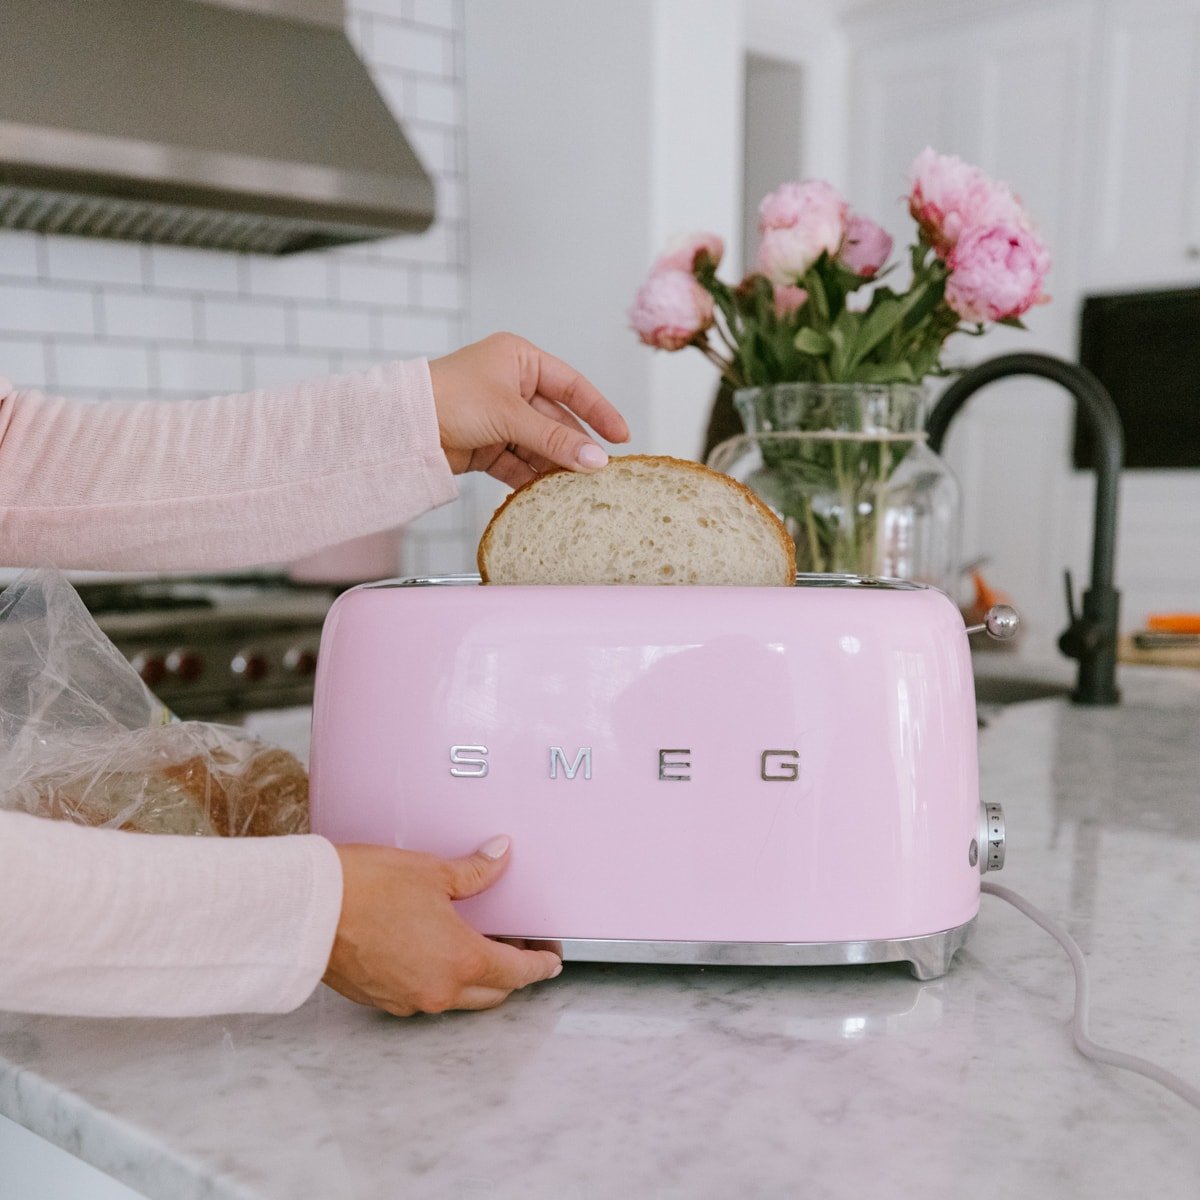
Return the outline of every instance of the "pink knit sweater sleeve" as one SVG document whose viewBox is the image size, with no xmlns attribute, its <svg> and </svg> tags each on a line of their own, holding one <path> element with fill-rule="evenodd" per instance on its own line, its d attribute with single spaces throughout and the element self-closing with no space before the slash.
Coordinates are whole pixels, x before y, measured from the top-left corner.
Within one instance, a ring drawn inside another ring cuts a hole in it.
<svg viewBox="0 0 1200 1200">
<path fill-rule="evenodd" d="M 221 569 L 293 559 L 340 540 L 396 526 L 457 494 L 440 445 L 427 365 L 418 360 L 283 390 L 178 403 L 88 404 L 17 391 L 0 379 L 0 564 L 117 570 Z M 0 1009 L 94 1016 L 187 1016 L 239 1011 L 284 1012 L 301 1004 L 323 975 L 340 913 L 342 886 L 339 858 L 330 843 L 317 836 L 234 840 L 156 836 L 88 829 L 0 810 Z"/>
<path fill-rule="evenodd" d="M 287 561 L 358 535 L 390 528 L 456 496 L 454 481 L 440 446 L 427 364 L 416 360 L 285 389 L 175 403 L 153 401 L 93 404 L 16 391 L 0 379 L 0 564 L 8 566 L 49 562 L 64 568 L 154 571 L 220 569 Z"/>
</svg>

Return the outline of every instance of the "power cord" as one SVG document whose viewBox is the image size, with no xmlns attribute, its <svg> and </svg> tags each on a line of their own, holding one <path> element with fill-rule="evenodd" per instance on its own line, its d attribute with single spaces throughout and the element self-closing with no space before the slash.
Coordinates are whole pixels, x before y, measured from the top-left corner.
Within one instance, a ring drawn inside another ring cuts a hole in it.
<svg viewBox="0 0 1200 1200">
<path fill-rule="evenodd" d="M 1072 1029 L 1075 1046 L 1080 1053 L 1096 1061 L 1139 1074 L 1170 1090 L 1194 1108 L 1200 1109 L 1200 1089 L 1163 1067 L 1144 1058 L 1102 1046 L 1092 1040 L 1087 1031 L 1090 1002 L 1090 989 L 1086 961 L 1079 947 L 1063 925 L 1011 889 L 988 881 L 981 881 L 981 891 L 1008 902 L 1056 939 L 1067 953 L 1074 971 L 1075 989 Z"/>
</svg>

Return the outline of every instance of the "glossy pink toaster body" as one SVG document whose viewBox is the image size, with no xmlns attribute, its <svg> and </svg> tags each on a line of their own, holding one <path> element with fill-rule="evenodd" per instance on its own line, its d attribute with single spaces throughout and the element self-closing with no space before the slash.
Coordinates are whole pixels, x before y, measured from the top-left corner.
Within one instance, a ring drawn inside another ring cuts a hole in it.
<svg viewBox="0 0 1200 1200">
<path fill-rule="evenodd" d="M 943 973 L 976 914 L 989 837 L 978 794 L 976 713 L 968 641 L 959 612 L 942 592 L 909 584 L 813 575 L 792 588 L 480 586 L 473 578 L 403 581 L 359 587 L 339 597 L 324 626 L 316 685 L 311 767 L 313 829 L 337 842 L 365 841 L 458 856 L 500 832 L 514 839 L 511 866 L 496 887 L 460 905 L 463 916 L 486 935 L 561 939 L 569 957 L 617 961 L 820 963 L 907 960 L 922 979 Z"/>
</svg>

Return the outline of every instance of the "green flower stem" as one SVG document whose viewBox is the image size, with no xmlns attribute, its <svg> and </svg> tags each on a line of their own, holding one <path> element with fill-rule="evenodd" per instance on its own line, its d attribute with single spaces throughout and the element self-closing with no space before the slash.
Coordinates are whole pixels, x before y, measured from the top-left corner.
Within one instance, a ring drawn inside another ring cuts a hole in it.
<svg viewBox="0 0 1200 1200">
<path fill-rule="evenodd" d="M 733 334 L 725 329 L 721 321 L 714 316 L 713 326 L 716 330 L 719 337 L 733 356 L 737 357 L 738 349 Z"/>
<path fill-rule="evenodd" d="M 826 572 L 826 558 L 821 552 L 821 539 L 818 535 L 815 518 L 811 504 L 802 503 L 803 513 L 808 543 L 809 553 L 812 560 L 810 569 L 821 574 Z"/>
</svg>

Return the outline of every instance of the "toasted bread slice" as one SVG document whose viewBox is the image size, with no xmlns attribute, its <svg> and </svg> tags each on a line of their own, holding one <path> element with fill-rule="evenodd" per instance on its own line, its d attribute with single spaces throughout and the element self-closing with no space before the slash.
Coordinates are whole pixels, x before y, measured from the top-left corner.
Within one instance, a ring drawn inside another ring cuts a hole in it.
<svg viewBox="0 0 1200 1200">
<path fill-rule="evenodd" d="M 670 584 L 791 586 L 795 578 L 795 547 L 784 526 L 756 495 L 729 477 L 698 464 L 665 456 L 632 455 L 612 458 L 606 467 L 589 475 L 561 470 L 542 475 L 512 493 L 496 512 L 482 536 L 477 553 L 482 582 L 498 584 Z"/>
</svg>

